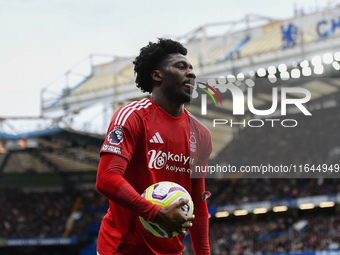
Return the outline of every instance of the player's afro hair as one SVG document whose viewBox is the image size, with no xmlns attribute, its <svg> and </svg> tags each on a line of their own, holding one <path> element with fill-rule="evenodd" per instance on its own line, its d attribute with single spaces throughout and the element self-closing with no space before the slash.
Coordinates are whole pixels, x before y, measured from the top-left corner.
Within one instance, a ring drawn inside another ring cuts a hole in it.
<svg viewBox="0 0 340 255">
<path fill-rule="evenodd" d="M 179 53 L 183 55 L 187 55 L 187 49 L 180 43 L 176 41 L 169 39 L 159 38 L 157 43 L 150 42 L 147 46 L 141 48 L 139 56 L 137 56 L 133 62 L 134 66 L 134 70 L 136 77 L 136 83 L 137 87 L 141 89 L 143 92 L 147 92 L 151 93 L 153 88 L 152 85 L 152 81 L 151 72 L 159 67 L 163 60 L 170 54 L 175 53 Z"/>
</svg>

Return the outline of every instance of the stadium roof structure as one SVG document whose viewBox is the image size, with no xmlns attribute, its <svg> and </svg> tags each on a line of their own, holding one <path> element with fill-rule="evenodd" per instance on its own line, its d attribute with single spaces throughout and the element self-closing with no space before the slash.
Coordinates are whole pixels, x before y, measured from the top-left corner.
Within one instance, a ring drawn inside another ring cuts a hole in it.
<svg viewBox="0 0 340 255">
<path fill-rule="evenodd" d="M 248 15 L 243 19 L 238 21 L 204 25 L 185 35 L 173 38 L 183 42 L 188 49 L 188 58 L 195 68 L 198 77 L 216 77 L 220 75 L 226 76 L 230 74 L 236 75 L 240 73 L 247 74 L 260 68 L 266 68 L 270 65 L 277 66 L 283 63 L 289 66 L 293 63 L 299 63 L 304 60 L 310 60 L 316 55 L 322 55 L 340 49 L 340 33 L 338 28 L 340 7 L 336 7 L 307 15 L 302 15 L 286 20 L 281 20 L 253 15 Z M 52 111 L 61 110 L 77 112 L 95 102 L 101 101 L 120 102 L 145 96 L 134 86 L 134 75 L 132 61 L 135 57 L 122 57 L 93 54 L 67 72 L 63 78 L 63 83 L 61 88 L 54 82 L 45 87 L 42 91 L 42 114 Z M 219 26 L 228 30 L 222 34 L 209 36 L 208 31 Z M 98 57 L 113 59 L 102 64 L 95 64 Z M 84 61 L 88 61 L 86 71 L 81 68 Z M 74 79 L 75 75 L 80 79 Z"/>
<path fill-rule="evenodd" d="M 338 72 L 340 68 L 340 6 L 336 6 L 308 14 L 300 13 L 290 19 L 282 20 L 254 15 L 249 15 L 238 21 L 210 24 L 203 25 L 185 35 L 174 38 L 182 42 L 188 49 L 188 59 L 193 65 L 198 78 L 216 78 L 222 76 L 226 78 L 226 83 L 233 79 L 244 91 L 247 87 L 246 82 L 250 80 L 255 85 L 253 97 L 254 107 L 265 109 L 270 108 L 272 99 L 272 87 L 291 87 L 298 86 L 307 89 L 312 93 L 311 102 L 323 98 L 328 100 L 339 91 Z M 98 64 L 97 58 L 104 58 L 109 56 L 97 55 L 91 56 L 66 73 L 61 87 L 54 82 L 42 90 L 41 96 L 42 114 L 47 115 L 54 112 L 76 113 L 99 102 L 113 105 L 114 109 L 127 102 L 147 96 L 141 93 L 134 83 L 134 77 L 132 61 L 135 57 L 113 57 L 108 61 Z M 213 101 L 208 101 L 209 114 L 202 121 L 209 122 L 215 118 L 227 118 L 232 116 L 233 99 L 229 93 L 221 93 L 222 107 L 215 107 Z M 213 157 L 233 138 L 233 131 L 220 130 L 216 128 L 213 135 L 215 139 Z M 199 105 L 191 104 L 190 109 L 195 115 L 200 114 Z M 245 115 L 250 114 L 245 101 Z M 290 93 L 294 99 L 302 96 Z M 214 34 L 213 30 L 224 31 Z M 222 92 L 216 86 L 217 92 Z M 84 68 L 85 61 L 88 67 Z"/>
<path fill-rule="evenodd" d="M 233 83 L 245 92 L 245 117 L 253 117 L 247 106 L 247 99 L 246 92 L 250 82 L 254 86 L 253 93 L 253 104 L 256 109 L 270 109 L 273 99 L 273 87 L 278 87 L 278 105 L 280 101 L 281 95 L 280 87 L 301 87 L 311 92 L 310 108 L 322 106 L 329 107 L 337 104 L 340 86 L 338 79 L 340 67 L 340 6 L 336 5 L 310 14 L 296 13 L 295 17 L 283 20 L 255 15 L 248 15 L 241 20 L 203 25 L 188 33 L 174 38 L 182 42 L 188 49 L 188 59 L 193 64 L 197 78 L 208 81 L 210 77 L 216 80 L 215 88 L 221 99 L 221 105 L 215 103 L 209 97 L 207 102 L 208 114 L 200 119 L 209 127 L 213 119 L 229 119 L 233 117 L 233 98 L 231 93 L 223 91 L 223 86 L 219 86 L 219 77 L 225 77 L 225 83 Z M 97 104 L 106 104 L 115 111 L 118 107 L 126 103 L 146 96 L 135 85 L 132 61 L 135 57 L 110 56 L 102 54 L 94 54 L 82 60 L 60 77 L 44 88 L 41 92 L 41 118 L 52 118 L 51 128 L 59 127 L 72 128 L 72 117 L 85 110 Z M 231 128 L 218 127 L 211 129 L 213 137 L 213 151 L 212 158 L 216 156 L 234 136 L 235 130 Z M 190 106 L 190 111 L 197 116 L 201 115 L 201 108 L 198 101 L 194 101 Z M 298 98 L 302 96 L 297 93 L 289 93 L 290 98 Z M 58 125 L 62 121 L 64 125 Z M 105 133 L 105 129 L 99 133 Z"/>
<path fill-rule="evenodd" d="M 99 161 L 99 151 L 105 137 L 97 134 L 92 134 L 76 131 L 70 129 L 54 128 L 50 129 L 14 135 L 4 133 L 0 133 L 0 179 L 1 187 L 9 186 L 16 187 L 19 185 L 39 187 L 39 185 L 49 185 L 59 187 L 65 186 L 74 187 L 88 183 L 94 186 L 96 173 Z M 42 180 L 40 176 L 45 176 Z M 83 181 L 78 181 L 80 177 Z"/>
</svg>

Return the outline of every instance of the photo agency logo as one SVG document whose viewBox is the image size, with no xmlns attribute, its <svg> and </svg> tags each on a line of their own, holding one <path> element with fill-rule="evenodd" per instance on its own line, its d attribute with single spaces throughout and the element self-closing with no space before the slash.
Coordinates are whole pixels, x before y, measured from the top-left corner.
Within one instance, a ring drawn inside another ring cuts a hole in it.
<svg viewBox="0 0 340 255">
<path fill-rule="evenodd" d="M 257 86 L 266 86 L 265 91 L 260 88 L 262 99 L 265 95 L 265 106 L 258 107 L 259 98 L 256 97 L 255 81 L 251 78 L 239 80 L 234 76 L 214 78 L 196 78 L 195 85 L 192 95 L 193 99 L 191 104 L 193 104 L 200 107 L 200 112 L 202 116 L 209 117 L 208 108 L 211 110 L 211 114 L 215 116 L 214 112 L 220 114 L 224 114 L 228 116 L 232 115 L 233 118 L 213 118 L 212 122 L 213 127 L 220 125 L 228 125 L 232 127 L 237 125 L 253 127 L 261 127 L 265 125 L 288 127 L 294 127 L 298 125 L 298 120 L 291 118 L 293 114 L 289 114 L 290 118 L 286 118 L 287 113 L 294 112 L 294 114 L 300 113 L 306 116 L 312 115 L 305 105 L 311 98 L 311 92 L 305 88 L 292 86 L 268 87 L 269 85 L 263 82 Z M 208 102 L 208 100 L 212 100 L 214 104 Z M 248 116 L 252 116 L 250 120 Z"/>
</svg>

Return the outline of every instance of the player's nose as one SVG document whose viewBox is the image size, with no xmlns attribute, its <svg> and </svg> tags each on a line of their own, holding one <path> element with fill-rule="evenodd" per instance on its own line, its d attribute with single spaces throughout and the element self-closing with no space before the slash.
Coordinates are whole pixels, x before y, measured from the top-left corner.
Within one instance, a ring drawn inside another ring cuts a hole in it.
<svg viewBox="0 0 340 255">
<path fill-rule="evenodd" d="M 188 69 L 187 73 L 186 74 L 187 77 L 194 79 L 196 78 L 196 76 L 193 70 L 194 69 Z"/>
</svg>

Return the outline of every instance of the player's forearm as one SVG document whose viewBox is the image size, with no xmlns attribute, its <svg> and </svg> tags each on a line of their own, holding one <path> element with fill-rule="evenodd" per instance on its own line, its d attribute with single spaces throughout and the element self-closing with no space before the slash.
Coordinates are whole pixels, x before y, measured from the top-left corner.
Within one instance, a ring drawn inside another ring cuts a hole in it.
<svg viewBox="0 0 340 255">
<path fill-rule="evenodd" d="M 130 211 L 150 221 L 154 221 L 155 218 L 159 210 L 161 209 L 160 206 L 155 205 L 141 197 L 139 193 L 123 178 L 122 174 L 126 166 L 124 162 L 119 162 L 121 159 L 118 158 L 114 163 L 109 155 L 103 155 L 101 159 L 98 169 L 96 186 L 97 190 L 109 199 L 117 204 Z"/>
<path fill-rule="evenodd" d="M 210 253 L 209 238 L 209 219 L 207 207 L 205 208 L 207 209 L 201 208 L 198 211 L 195 205 L 195 218 L 193 222 L 192 228 L 189 231 L 192 242 L 195 252 L 195 254 L 204 255 L 209 255 Z M 206 207 L 206 202 L 201 202 L 204 203 Z"/>
<path fill-rule="evenodd" d="M 195 217 L 192 228 L 189 231 L 193 246 L 196 254 L 203 255 L 210 255 L 209 236 L 209 214 L 207 205 L 206 200 L 210 193 L 211 192 L 205 191 L 205 179 L 192 179 L 192 197 L 194 205 L 194 211 Z"/>
</svg>

